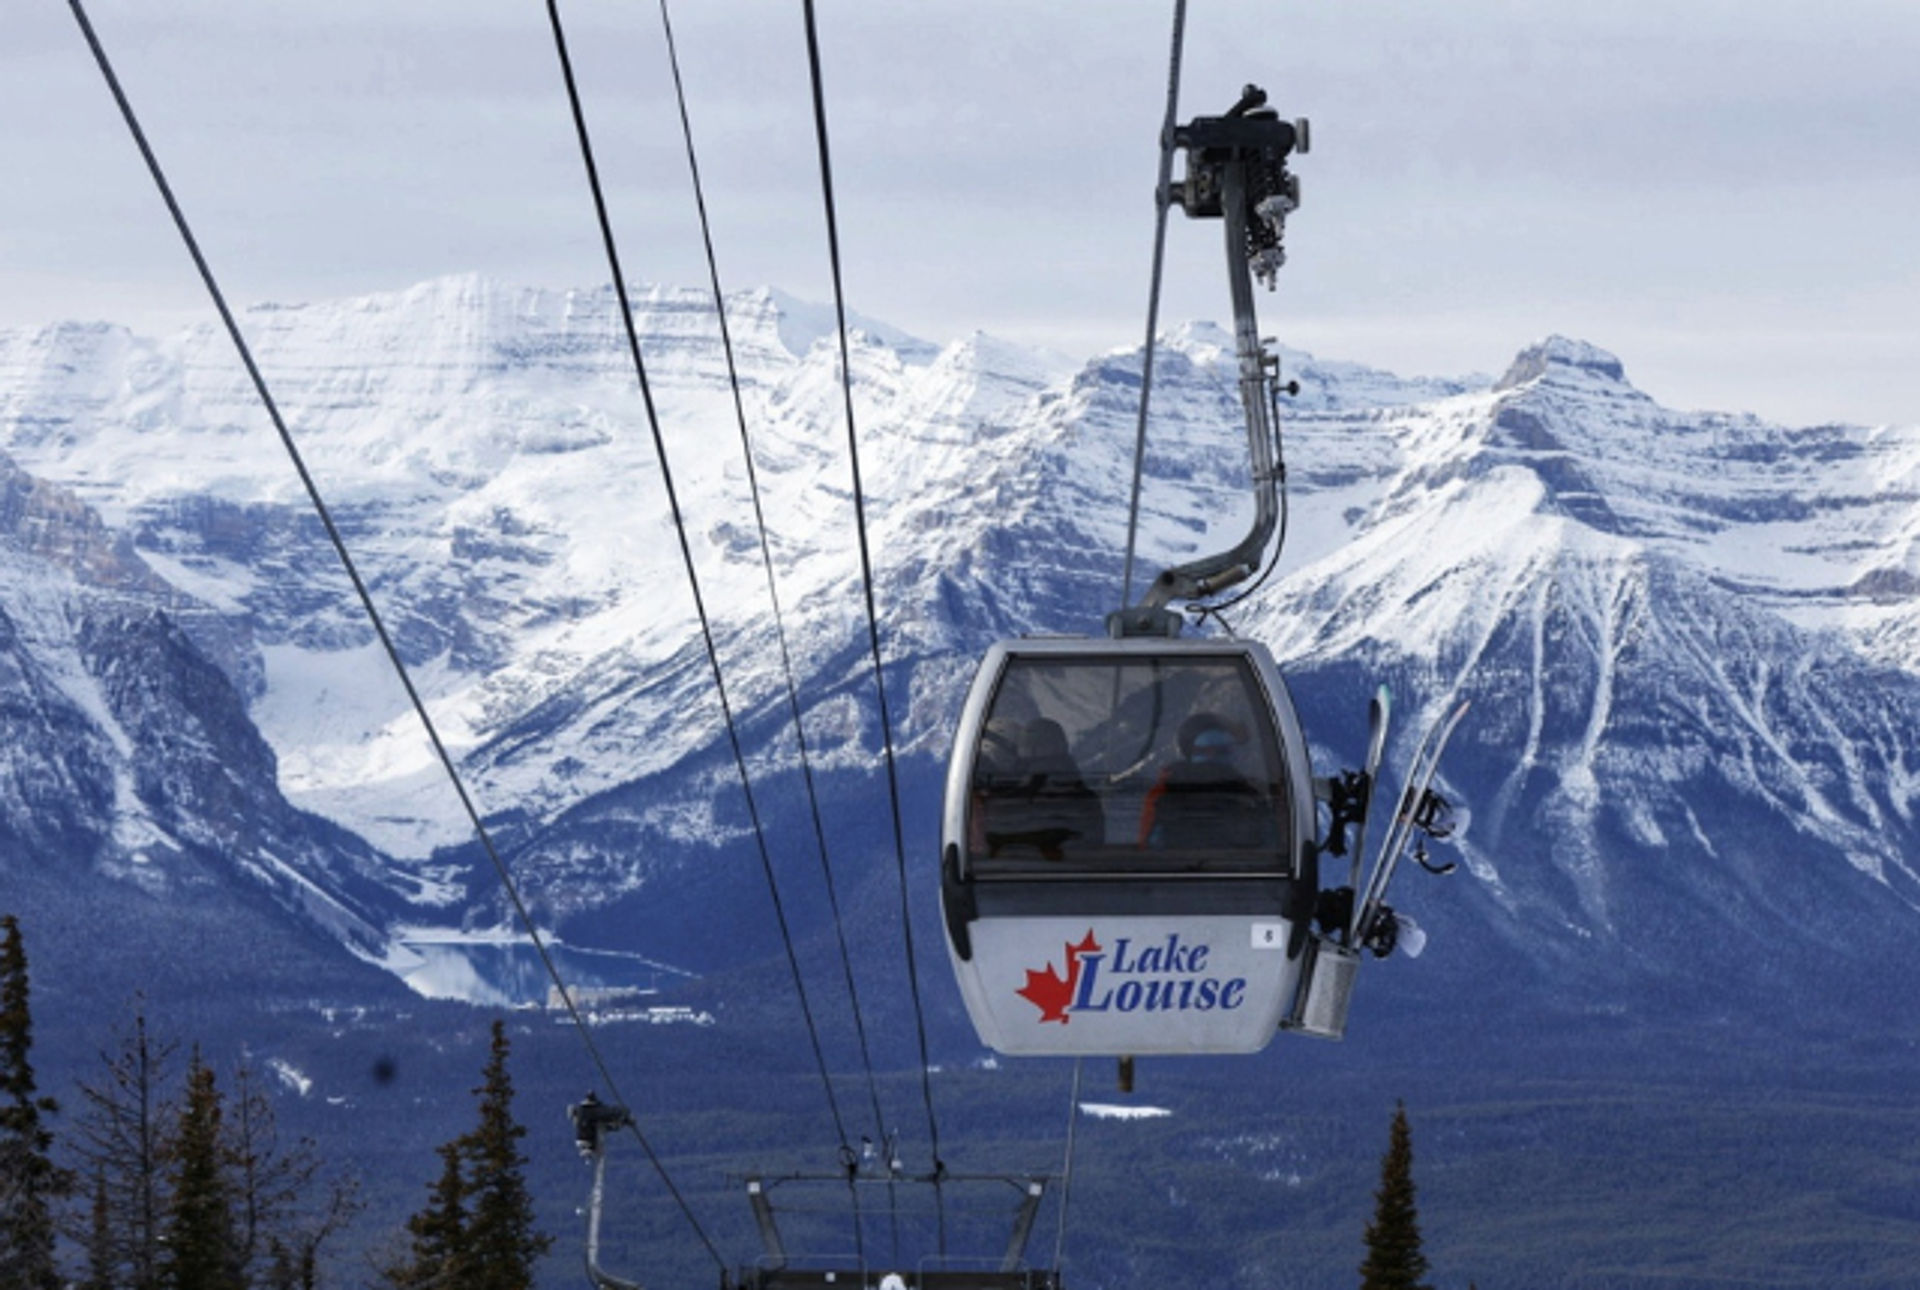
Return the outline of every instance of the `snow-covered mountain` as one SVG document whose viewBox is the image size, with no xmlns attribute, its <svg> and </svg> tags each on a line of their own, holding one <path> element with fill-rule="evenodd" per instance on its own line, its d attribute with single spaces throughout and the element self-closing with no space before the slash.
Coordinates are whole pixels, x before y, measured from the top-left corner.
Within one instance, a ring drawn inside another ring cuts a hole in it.
<svg viewBox="0 0 1920 1290">
<path fill-rule="evenodd" d="M 1758 958 L 1757 988 L 1913 929 L 1920 704 L 1920 427 L 1804 427 L 1660 408 L 1602 350 L 1556 337 L 1521 352 L 1500 381 L 1414 379 L 1290 352 L 1288 540 L 1278 574 L 1230 619 L 1276 647 L 1326 771 L 1357 755 L 1366 693 L 1389 680 L 1410 734 L 1455 694 L 1475 698 L 1447 782 L 1468 806 L 1462 880 L 1403 892 L 1465 973 L 1512 961 L 1607 989 Z M 15 702 L 0 763 L 0 833 L 116 881 L 152 882 L 174 853 L 217 858 L 362 954 L 415 971 L 418 926 L 487 928 L 503 921 L 494 879 L 223 335 L 208 326 L 156 341 L 101 323 L 0 333 L 0 520 L 10 556 L 0 595 Z M 249 310 L 241 325 L 416 679 L 540 917 L 566 934 L 677 960 L 732 934 L 713 904 L 759 880 L 715 876 L 713 857 L 739 848 L 745 820 L 656 458 L 611 291 L 541 292 L 465 277 L 380 297 Z M 940 348 L 864 320 L 852 339 L 854 393 L 890 688 L 913 801 L 927 803 L 972 661 L 992 638 L 1025 631 L 1092 631 L 1118 602 L 1139 354 L 1073 361 L 976 335 Z M 763 289 L 727 302 L 786 630 L 801 671 L 808 738 L 854 850 L 850 879 L 877 872 L 877 747 L 831 313 Z M 729 688 L 776 829 L 793 815 L 791 736 L 740 438 L 709 298 L 656 287 L 637 295 L 643 354 Z M 1158 356 L 1142 545 L 1146 569 L 1236 540 L 1249 512 L 1230 337 L 1207 323 L 1175 330 Z M 685 921 L 689 900 L 704 911 L 678 945 L 611 941 Z M 818 865 L 777 846 L 794 884 Z"/>
</svg>

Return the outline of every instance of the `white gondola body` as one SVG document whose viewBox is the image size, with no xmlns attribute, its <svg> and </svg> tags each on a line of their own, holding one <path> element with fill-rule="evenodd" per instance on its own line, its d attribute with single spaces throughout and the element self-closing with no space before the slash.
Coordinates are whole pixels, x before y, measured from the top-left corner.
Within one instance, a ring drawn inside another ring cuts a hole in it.
<svg viewBox="0 0 1920 1290">
<path fill-rule="evenodd" d="M 1001 1053 L 1043 1055 L 1253 1053 L 1268 1044 L 1296 1001 L 1315 889 L 1312 791 L 1307 749 L 1285 687 L 1265 647 L 1239 640 L 1049 638 L 1000 643 L 984 659 L 957 731 L 942 826 L 943 900 L 950 956 L 971 1019 L 982 1041 Z"/>
<path fill-rule="evenodd" d="M 1011 1055 L 1136 1055 L 1256 1052 L 1270 1043 L 1292 1002 L 1298 983 L 1300 958 L 1288 956 L 1289 930 L 1284 920 L 1220 917 L 1060 918 L 992 918 L 978 923 L 973 934 L 973 963 L 956 965 L 963 995 L 980 1038 L 996 1051 Z"/>
</svg>

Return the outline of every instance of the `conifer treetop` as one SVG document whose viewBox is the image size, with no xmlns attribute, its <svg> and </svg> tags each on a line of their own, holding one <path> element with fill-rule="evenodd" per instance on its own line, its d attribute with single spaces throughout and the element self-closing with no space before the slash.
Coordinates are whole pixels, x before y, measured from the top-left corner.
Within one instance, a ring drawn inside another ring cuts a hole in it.
<svg viewBox="0 0 1920 1290">
<path fill-rule="evenodd" d="M 1413 1179 L 1411 1137 L 1403 1103 L 1396 1103 L 1388 1150 L 1382 1160 L 1380 1188 L 1375 1192 L 1375 1216 L 1365 1231 L 1366 1257 L 1360 1268 L 1360 1290 L 1433 1290 L 1422 1280 L 1430 1267 L 1422 1251 Z"/>
</svg>

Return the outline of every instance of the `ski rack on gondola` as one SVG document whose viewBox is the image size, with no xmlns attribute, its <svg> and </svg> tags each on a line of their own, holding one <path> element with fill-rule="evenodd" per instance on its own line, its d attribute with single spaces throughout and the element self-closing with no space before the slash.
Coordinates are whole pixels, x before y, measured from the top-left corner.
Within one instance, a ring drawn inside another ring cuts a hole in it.
<svg viewBox="0 0 1920 1290">
<path fill-rule="evenodd" d="M 1363 949 L 1383 958 L 1397 945 L 1402 921 L 1386 903 L 1384 895 L 1410 843 L 1421 866 L 1435 873 L 1451 872 L 1452 866 L 1434 867 L 1425 860 L 1424 841 L 1449 837 L 1451 805 L 1433 789 L 1442 753 L 1469 705 L 1465 700 L 1449 709 L 1416 747 L 1398 803 L 1364 888 L 1360 883 L 1366 826 L 1386 742 L 1390 712 L 1390 693 L 1381 685 L 1370 705 L 1368 751 L 1364 770 L 1330 781 L 1316 781 L 1316 793 L 1331 804 L 1333 820 L 1323 850 L 1336 855 L 1347 849 L 1345 828 L 1353 827 L 1348 885 L 1323 894 L 1319 930 L 1309 941 L 1299 990 L 1285 1027 L 1313 1037 L 1342 1038 Z"/>
</svg>

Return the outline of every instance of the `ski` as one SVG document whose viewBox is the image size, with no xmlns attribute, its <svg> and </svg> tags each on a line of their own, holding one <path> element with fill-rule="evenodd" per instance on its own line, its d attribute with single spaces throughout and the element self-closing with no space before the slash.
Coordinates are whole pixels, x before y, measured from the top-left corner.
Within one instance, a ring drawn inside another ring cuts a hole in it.
<svg viewBox="0 0 1920 1290">
<path fill-rule="evenodd" d="M 1363 910 L 1381 886 L 1380 873 L 1386 857 L 1392 848 L 1407 806 L 1407 799 L 1404 791 L 1399 806 L 1391 822 L 1366 888 L 1362 890 L 1358 881 L 1358 871 L 1365 854 L 1357 850 L 1353 860 L 1355 879 L 1352 885 L 1354 894 L 1346 929 L 1346 943 L 1357 948 Z M 1406 782 L 1409 789 L 1418 779 L 1419 773 L 1442 722 L 1429 727 L 1416 747 L 1410 761 Z"/>
<path fill-rule="evenodd" d="M 1358 820 L 1355 825 L 1348 888 L 1358 892 L 1367 823 L 1379 771 L 1384 754 L 1391 712 L 1391 697 L 1387 685 L 1381 684 L 1369 704 L 1369 741 L 1363 769 L 1364 780 Z"/>
<path fill-rule="evenodd" d="M 1364 898 L 1356 900 L 1348 944 L 1359 946 L 1370 931 L 1384 899 L 1384 895 L 1415 828 L 1415 817 L 1436 776 L 1441 757 L 1454 731 L 1470 706 L 1468 701 L 1462 701 L 1429 730 L 1417 749 L 1410 765 L 1405 788 L 1368 882 Z"/>
</svg>

